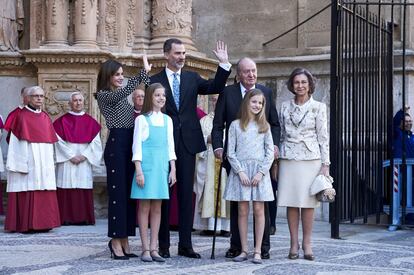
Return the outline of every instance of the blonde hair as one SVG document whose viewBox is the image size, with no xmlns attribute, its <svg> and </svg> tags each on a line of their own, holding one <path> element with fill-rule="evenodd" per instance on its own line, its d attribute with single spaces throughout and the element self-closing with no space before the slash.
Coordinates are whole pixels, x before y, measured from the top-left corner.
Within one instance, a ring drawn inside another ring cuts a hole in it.
<svg viewBox="0 0 414 275">
<path fill-rule="evenodd" d="M 257 124 L 259 129 L 258 131 L 259 133 L 263 133 L 267 132 L 270 126 L 266 119 L 265 112 L 266 100 L 264 95 L 262 91 L 258 89 L 253 89 L 246 93 L 246 94 L 243 99 L 240 109 L 238 117 L 240 120 L 240 126 L 243 131 L 245 131 L 252 115 L 251 116 L 249 105 L 251 98 L 258 95 L 262 96 L 263 102 L 263 107 L 259 113 L 255 115 L 253 115 L 253 119 Z"/>
</svg>

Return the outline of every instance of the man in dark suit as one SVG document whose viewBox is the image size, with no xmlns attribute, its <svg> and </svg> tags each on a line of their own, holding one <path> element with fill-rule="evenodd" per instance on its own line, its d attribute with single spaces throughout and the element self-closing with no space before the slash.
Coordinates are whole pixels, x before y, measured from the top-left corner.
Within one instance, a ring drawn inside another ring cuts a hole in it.
<svg viewBox="0 0 414 275">
<path fill-rule="evenodd" d="M 173 119 L 175 150 L 177 156 L 176 167 L 179 216 L 179 235 L 178 254 L 187 257 L 200 259 L 201 255 L 193 251 L 191 237 L 193 217 L 192 200 L 195 165 L 195 154 L 206 150 L 200 124 L 196 114 L 197 98 L 198 94 L 215 94 L 219 93 L 224 89 L 226 81 L 230 73 L 231 64 L 228 62 L 227 47 L 223 42 L 219 41 L 214 52 L 220 63 L 214 79 L 209 81 L 201 78 L 199 73 L 181 70 L 185 62 L 185 45 L 178 39 L 173 38 L 165 41 L 163 49 L 167 63 L 166 68 L 159 73 L 151 77 L 151 83 L 160 83 L 165 87 L 167 100 L 166 103 L 166 113 Z M 169 201 L 165 200 L 162 205 L 161 222 L 159 234 L 159 253 L 162 257 L 166 258 L 170 257 L 169 249 L 170 245 L 169 222 Z"/>
<path fill-rule="evenodd" d="M 279 154 L 278 146 L 280 138 L 280 127 L 277 113 L 271 89 L 257 83 L 257 70 L 255 62 L 251 59 L 246 57 L 241 59 L 237 64 L 237 77 L 240 82 L 226 87 L 219 97 L 216 106 L 212 132 L 212 144 L 216 158 L 223 160 L 227 148 L 227 139 L 223 146 L 224 129 L 228 137 L 228 129 L 232 121 L 236 119 L 243 98 L 246 92 L 255 88 L 259 89 L 263 92 L 266 99 L 266 104 L 265 109 L 266 117 L 270 125 L 275 148 L 275 159 L 277 159 Z M 241 252 L 241 246 L 238 225 L 238 202 L 231 202 L 230 216 L 231 240 L 231 244 L 230 248 L 226 253 L 226 257 L 231 258 L 238 256 Z M 270 220 L 267 202 L 265 208 L 265 228 L 261 251 L 263 260 L 270 257 L 269 253 L 270 247 L 269 224 Z M 224 158 L 224 166 L 229 173 L 231 167 L 225 157 Z"/>
</svg>

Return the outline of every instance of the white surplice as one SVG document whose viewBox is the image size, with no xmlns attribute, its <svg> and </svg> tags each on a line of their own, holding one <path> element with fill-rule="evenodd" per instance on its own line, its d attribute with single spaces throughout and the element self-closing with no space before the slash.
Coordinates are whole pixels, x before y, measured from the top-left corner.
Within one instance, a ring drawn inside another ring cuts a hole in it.
<svg viewBox="0 0 414 275">
<path fill-rule="evenodd" d="M 214 222 L 216 199 L 216 189 L 215 182 L 218 181 L 218 175 L 216 172 L 216 162 L 213 149 L 211 144 L 207 143 L 207 139 L 211 132 L 213 124 L 214 113 L 209 113 L 200 120 L 200 123 L 207 149 L 207 150 L 197 154 L 196 159 L 196 170 L 194 188 L 193 190 L 196 195 L 196 202 L 195 206 L 193 228 L 197 230 L 214 230 Z M 220 214 L 217 221 L 217 231 L 223 230 L 228 231 L 230 230 L 229 209 L 229 203 L 221 198 L 219 212 Z M 221 194 L 223 194 L 225 188 L 227 177 L 225 169 L 223 167 L 221 174 L 221 187 L 220 185 Z"/>
<path fill-rule="evenodd" d="M 54 161 L 53 144 L 49 143 L 31 143 L 25 140 L 20 140 L 12 133 L 11 133 L 7 157 L 6 168 L 8 170 L 7 177 L 7 192 L 21 192 L 39 190 L 56 190 L 55 170 Z"/>
<path fill-rule="evenodd" d="M 59 140 L 55 145 L 57 166 L 56 171 L 57 187 L 68 189 L 93 189 L 93 179 L 92 166 L 100 167 L 102 155 L 102 144 L 99 132 L 90 143 L 86 143 L 80 144 L 67 142 L 63 140 L 58 136 Z M 75 165 L 69 160 L 76 155 L 83 155 L 87 159 L 77 165 Z"/>
</svg>

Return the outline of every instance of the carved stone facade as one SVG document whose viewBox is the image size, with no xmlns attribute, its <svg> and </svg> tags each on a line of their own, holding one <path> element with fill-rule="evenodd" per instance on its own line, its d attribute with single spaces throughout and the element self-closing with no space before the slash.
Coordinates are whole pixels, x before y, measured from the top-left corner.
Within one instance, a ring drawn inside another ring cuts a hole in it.
<svg viewBox="0 0 414 275">
<path fill-rule="evenodd" d="M 109 58 L 115 58 L 123 64 L 126 76 L 132 76 L 141 66 L 141 56 L 146 51 L 155 72 L 162 70 L 165 62 L 161 46 L 167 37 L 178 37 L 186 44 L 187 54 L 186 67 L 208 77 L 215 72 L 217 64 L 212 53 L 216 40 L 223 40 L 228 44 L 229 54 L 233 65 L 242 56 L 249 56 L 257 60 L 259 81 L 271 87 L 274 91 L 277 105 L 291 96 L 285 86 L 286 78 L 295 67 L 301 66 L 309 68 L 318 79 L 316 98 L 329 103 L 330 25 L 329 9 L 296 30 L 266 46 L 262 44 L 291 28 L 329 4 L 330 0 L 280 0 L 276 1 L 262 0 L 251 1 L 229 0 L 25 0 L 0 0 L 2 7 L 12 4 L 7 17 L 0 13 L 0 33 L 12 25 L 11 29 L 16 31 L 8 39 L 11 46 L 6 46 L 0 35 L 0 109 L 3 119 L 19 102 L 19 93 L 22 86 L 40 85 L 45 89 L 47 102 L 45 108 L 54 118 L 67 110 L 67 100 L 70 92 L 81 91 L 85 96 L 87 110 L 104 125 L 93 96 L 95 91 L 97 75 L 100 65 Z M 395 19 L 397 25 L 395 41 L 396 48 L 401 47 L 400 20 L 401 10 L 396 6 Z M 414 47 L 414 21 L 408 20 L 409 50 Z M 407 68 L 408 75 L 408 91 L 413 85 L 413 65 Z M 414 6 L 409 6 L 406 18 L 413 18 Z M 104 186 L 99 185 L 96 194 L 105 195 Z M 394 89 L 398 92 L 402 82 L 396 79 Z M 413 51 L 409 51 L 408 64 L 413 64 Z M 414 95 L 410 94 L 408 103 L 414 106 Z M 386 8 L 382 14 L 389 20 L 390 15 Z M 3 154 L 7 153 L 7 148 L 2 140 Z M 97 208 L 105 212 L 105 207 L 100 204 Z M 105 141 L 106 130 L 101 133 Z M 101 202 L 106 200 L 100 198 L 95 201 Z M 99 177 L 103 183 L 106 177 Z"/>
</svg>

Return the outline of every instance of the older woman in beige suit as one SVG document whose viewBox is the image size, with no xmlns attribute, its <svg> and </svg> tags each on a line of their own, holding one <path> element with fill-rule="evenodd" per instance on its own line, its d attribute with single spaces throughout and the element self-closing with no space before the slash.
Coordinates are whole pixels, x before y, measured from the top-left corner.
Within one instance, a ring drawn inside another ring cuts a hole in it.
<svg viewBox="0 0 414 275">
<path fill-rule="evenodd" d="M 319 174 L 329 175 L 329 143 L 327 127 L 327 116 L 326 105 L 313 99 L 312 95 L 315 89 L 315 81 L 312 75 L 307 69 L 297 68 L 291 74 L 287 82 L 288 89 L 295 95 L 294 99 L 282 103 L 280 114 L 281 128 L 280 164 L 278 194 L 278 206 L 287 206 L 287 215 L 290 234 L 290 249 L 288 259 L 299 259 L 299 247 L 298 232 L 299 222 L 301 218 L 303 235 L 302 246 L 304 253 L 304 258 L 308 260 L 314 260 L 311 244 L 311 239 L 314 214 L 314 209 L 319 206 L 319 202 L 309 192 L 310 186 L 315 178 Z"/>
</svg>

